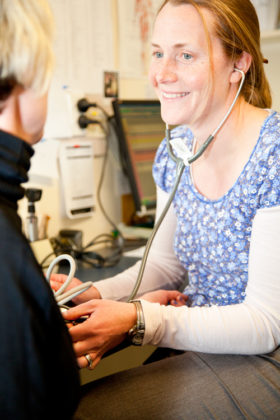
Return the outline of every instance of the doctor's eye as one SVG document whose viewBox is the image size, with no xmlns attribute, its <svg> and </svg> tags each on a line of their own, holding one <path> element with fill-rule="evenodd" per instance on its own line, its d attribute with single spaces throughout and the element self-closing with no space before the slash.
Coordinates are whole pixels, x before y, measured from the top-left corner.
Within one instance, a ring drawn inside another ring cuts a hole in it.
<svg viewBox="0 0 280 420">
<path fill-rule="evenodd" d="M 184 63 L 185 63 L 191 60 L 194 57 L 189 53 L 184 52 L 180 54 L 178 58 L 178 60 Z"/>
<path fill-rule="evenodd" d="M 159 59 L 157 58 L 162 58 L 163 57 L 163 53 L 159 51 L 154 51 L 152 54 L 153 57 Z"/>
</svg>

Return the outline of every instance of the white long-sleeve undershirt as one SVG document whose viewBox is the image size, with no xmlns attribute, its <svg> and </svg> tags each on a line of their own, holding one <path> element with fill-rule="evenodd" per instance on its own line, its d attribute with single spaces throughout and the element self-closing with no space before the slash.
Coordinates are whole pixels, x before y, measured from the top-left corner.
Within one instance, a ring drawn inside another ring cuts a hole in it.
<svg viewBox="0 0 280 420">
<path fill-rule="evenodd" d="M 176 218 L 172 207 L 171 206 L 154 239 L 148 258 L 141 285 L 139 289 L 138 296 L 150 291 L 160 289 L 177 290 L 183 283 L 186 277 L 186 271 L 179 262 L 174 253 L 173 246 L 173 242 L 176 226 Z M 103 299 L 123 300 L 127 300 L 131 294 L 139 271 L 140 261 L 133 266 L 119 274 L 109 279 L 103 280 L 95 283 L 96 288 L 98 289 Z M 156 221 L 160 215 L 168 198 L 168 194 L 158 188 L 157 197 L 157 206 Z"/>
<path fill-rule="evenodd" d="M 213 353 L 261 354 L 271 351 L 280 344 L 280 207 L 262 209 L 258 211 L 253 222 L 249 259 L 248 281 L 244 303 L 225 306 L 195 307 L 191 308 L 184 306 L 179 308 L 152 303 L 142 300 L 146 327 L 144 344 L 148 344 L 179 349 Z M 175 256 L 172 248 L 176 222 L 176 217 L 171 207 L 154 241 L 142 282 L 140 293 L 161 288 L 177 289 L 183 281 L 184 271 Z M 135 266 L 114 278 L 97 283 L 97 287 L 103 298 L 119 299 L 130 295 L 139 269 Z M 166 193 L 158 188 L 158 213 L 160 213 L 167 198 Z"/>
</svg>

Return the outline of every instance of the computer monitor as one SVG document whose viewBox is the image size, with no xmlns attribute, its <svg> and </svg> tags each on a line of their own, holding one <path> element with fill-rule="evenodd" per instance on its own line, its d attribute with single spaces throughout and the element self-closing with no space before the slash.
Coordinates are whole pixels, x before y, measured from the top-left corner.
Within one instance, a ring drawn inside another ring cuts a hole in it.
<svg viewBox="0 0 280 420">
<path fill-rule="evenodd" d="M 165 130 L 165 126 L 161 118 L 159 101 L 155 100 L 121 100 L 117 99 L 112 102 L 119 146 L 121 162 L 124 172 L 128 178 L 136 211 L 140 211 L 155 208 L 156 204 L 156 189 L 152 175 L 152 168 L 155 155 L 157 149 L 164 136 Z"/>
</svg>

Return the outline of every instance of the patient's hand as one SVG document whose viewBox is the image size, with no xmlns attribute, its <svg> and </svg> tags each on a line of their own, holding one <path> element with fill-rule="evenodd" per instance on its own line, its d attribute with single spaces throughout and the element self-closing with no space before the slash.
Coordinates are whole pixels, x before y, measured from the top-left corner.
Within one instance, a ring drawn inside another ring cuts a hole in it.
<svg viewBox="0 0 280 420">
<path fill-rule="evenodd" d="M 185 305 L 188 298 L 189 297 L 180 292 L 175 290 L 172 291 L 168 290 L 158 290 L 156 291 L 150 292 L 143 295 L 141 298 L 150 302 L 157 303 L 159 303 L 163 305 L 172 305 L 177 307 Z"/>
<path fill-rule="evenodd" d="M 87 290 L 71 300 L 77 305 L 88 301 L 92 299 L 101 299 L 101 296 L 98 290 L 93 286 Z M 50 280 L 51 288 L 55 291 L 59 290 L 59 288 L 63 285 L 67 278 L 67 275 L 63 274 L 52 274 Z M 70 284 L 66 289 L 66 290 L 70 290 L 70 289 L 80 285 L 83 283 L 78 279 L 74 277 Z"/>
</svg>

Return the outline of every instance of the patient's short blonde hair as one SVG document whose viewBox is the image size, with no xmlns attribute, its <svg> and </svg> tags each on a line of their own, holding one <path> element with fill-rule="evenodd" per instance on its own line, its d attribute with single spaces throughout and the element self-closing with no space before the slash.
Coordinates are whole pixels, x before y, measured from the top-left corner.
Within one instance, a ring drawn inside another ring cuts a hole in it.
<svg viewBox="0 0 280 420">
<path fill-rule="evenodd" d="M 52 73 L 53 67 L 53 51 L 52 47 L 53 35 L 53 17 L 47 0 L 0 0 L 0 101 L 6 99 L 12 91 L 15 85 L 20 85 L 26 88 L 30 88 L 40 95 L 47 91 Z"/>
</svg>

